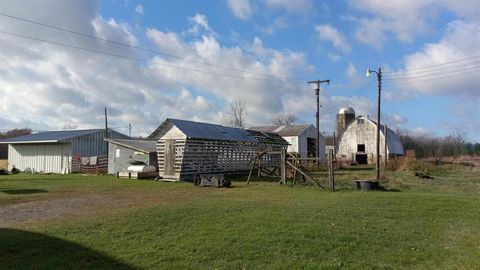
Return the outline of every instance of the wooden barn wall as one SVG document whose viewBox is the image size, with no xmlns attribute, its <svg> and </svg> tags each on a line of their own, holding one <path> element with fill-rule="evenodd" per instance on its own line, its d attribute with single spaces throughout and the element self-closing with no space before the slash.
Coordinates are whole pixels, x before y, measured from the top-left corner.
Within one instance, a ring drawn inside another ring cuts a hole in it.
<svg viewBox="0 0 480 270">
<path fill-rule="evenodd" d="M 175 164 L 174 168 L 175 174 L 172 178 L 169 174 L 168 178 L 181 179 L 190 179 L 194 174 L 201 173 L 229 173 L 247 171 L 250 169 L 251 163 L 256 154 L 263 151 L 280 151 L 283 146 L 263 143 L 255 143 L 232 141 L 222 141 L 191 139 L 174 140 L 175 148 Z M 165 175 L 166 139 L 159 139 L 157 145 L 159 168 L 159 172 L 161 176 Z M 263 166 L 278 166 L 280 163 L 280 155 L 264 155 L 263 162 Z"/>
</svg>

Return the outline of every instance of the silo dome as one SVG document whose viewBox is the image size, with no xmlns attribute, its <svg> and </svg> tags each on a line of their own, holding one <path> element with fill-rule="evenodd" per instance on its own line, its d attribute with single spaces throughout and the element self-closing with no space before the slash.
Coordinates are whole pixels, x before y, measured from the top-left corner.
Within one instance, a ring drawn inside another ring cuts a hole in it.
<svg viewBox="0 0 480 270">
<path fill-rule="evenodd" d="M 338 114 L 351 114 L 355 115 L 355 112 L 353 108 L 349 107 L 345 107 L 341 108 L 338 112 Z"/>
</svg>

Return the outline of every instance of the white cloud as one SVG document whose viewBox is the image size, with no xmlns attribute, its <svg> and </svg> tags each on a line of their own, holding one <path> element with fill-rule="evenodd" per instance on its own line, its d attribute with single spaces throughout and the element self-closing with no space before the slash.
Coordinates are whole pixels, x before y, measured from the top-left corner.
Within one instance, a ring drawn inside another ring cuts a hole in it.
<svg viewBox="0 0 480 270">
<path fill-rule="evenodd" d="M 323 24 L 325 25 L 316 25 L 315 28 L 318 34 L 318 38 L 323 41 L 327 41 L 332 43 L 335 48 L 340 50 L 344 52 L 349 52 L 351 51 L 351 47 L 342 33 L 340 33 L 337 29 L 332 26 L 328 24 Z"/>
<path fill-rule="evenodd" d="M 449 11 L 469 20 L 478 21 L 478 14 L 480 11 L 480 2 L 467 0 L 456 1 L 450 0 L 425 0 L 421 1 L 415 0 L 392 0 L 388 1 L 372 0 L 359 1 L 353 0 L 349 0 L 349 5 L 354 9 L 362 12 L 366 15 L 354 16 L 347 16 L 349 20 L 355 22 L 357 25 L 355 36 L 357 40 L 370 46 L 378 49 L 382 48 L 384 43 L 389 39 L 391 33 L 399 41 L 408 43 L 413 41 L 417 35 L 426 33 L 432 30 L 430 25 L 439 15 L 443 11 Z"/>
<path fill-rule="evenodd" d="M 420 51 L 406 56 L 404 60 L 405 64 L 405 68 L 397 71 L 390 75 L 390 77 L 405 78 L 397 82 L 397 87 L 412 94 L 417 93 L 432 95 L 448 95 L 460 97 L 472 98 L 480 100 L 480 92 L 478 88 L 480 81 L 478 74 L 478 70 L 479 66 L 475 59 L 468 60 L 448 65 L 443 65 L 442 64 L 479 55 L 480 41 L 480 22 L 475 22 L 455 21 L 448 24 L 446 31 L 441 40 L 435 43 L 426 44 Z"/>
<path fill-rule="evenodd" d="M 144 10 L 142 5 L 138 4 L 135 6 L 135 12 L 140 15 L 144 15 Z"/>
<path fill-rule="evenodd" d="M 40 42 L 0 35 L 1 48 L 0 53 L 0 92 L 0 123 L 4 129 L 27 126 L 36 129 L 59 129 L 68 124 L 83 128 L 101 127 L 103 123 L 103 107 L 108 106 L 111 126 L 122 126 L 132 122 L 135 134 L 147 135 L 167 117 L 172 117 L 224 124 L 226 108 L 229 100 L 241 97 L 248 105 L 248 124 L 268 124 L 276 114 L 284 111 L 285 98 L 289 95 L 299 96 L 297 84 L 280 80 L 275 81 L 253 80 L 247 78 L 273 78 L 252 74 L 243 73 L 198 63 L 206 62 L 252 72 L 284 77 L 292 77 L 298 72 L 309 74 L 314 70 L 302 53 L 286 50 L 278 50 L 266 47 L 258 37 L 242 47 L 223 45 L 208 24 L 206 16 L 198 14 L 189 20 L 197 27 L 196 35 L 185 40 L 181 33 L 165 31 L 149 27 L 144 35 L 160 49 L 176 55 L 181 55 L 183 59 L 160 55 L 148 57 L 149 63 L 133 61 L 73 49 Z M 30 18 L 52 18 L 60 14 L 58 21 L 46 22 L 105 38 L 136 44 L 145 37 L 134 35 L 129 24 L 99 17 L 96 13 L 97 7 L 86 1 L 77 6 L 66 5 L 60 0 L 58 5 L 53 5 L 47 10 L 41 8 L 28 10 L 29 14 L 18 14 Z M 58 32 L 47 31 L 40 27 L 23 24 L 10 24 L 0 18 L 0 30 L 35 36 L 83 47 L 135 57 L 147 57 L 130 48 L 82 38 Z M 200 69 L 208 72 L 235 75 L 235 78 L 195 72 L 186 69 Z M 28 11 L 15 1 L 11 1 L 7 6 L 16 5 L 18 10 Z M 171 68 L 176 65 L 185 69 Z M 303 94 L 310 96 L 310 90 Z"/>
<path fill-rule="evenodd" d="M 269 8 L 283 10 L 289 13 L 298 14 L 304 14 L 310 12 L 314 6 L 312 0 L 298 0 L 294 1 L 288 0 L 265 0 L 265 3 Z"/>
<path fill-rule="evenodd" d="M 236 17 L 245 20 L 249 19 L 252 16 L 253 12 L 251 5 L 250 0 L 228 0 L 227 3 L 229 8 Z"/>
<path fill-rule="evenodd" d="M 202 33 L 204 33 L 208 35 L 216 35 L 216 34 L 209 26 L 207 17 L 203 14 L 201 14 L 197 13 L 197 14 L 193 16 L 188 18 L 189 22 L 193 25 L 192 26 L 188 31 L 188 33 L 195 35 L 199 35 Z"/>
<path fill-rule="evenodd" d="M 360 80 L 360 76 L 355 66 L 350 62 L 349 62 L 346 70 L 346 74 L 349 79 L 354 82 L 358 82 Z"/>
</svg>

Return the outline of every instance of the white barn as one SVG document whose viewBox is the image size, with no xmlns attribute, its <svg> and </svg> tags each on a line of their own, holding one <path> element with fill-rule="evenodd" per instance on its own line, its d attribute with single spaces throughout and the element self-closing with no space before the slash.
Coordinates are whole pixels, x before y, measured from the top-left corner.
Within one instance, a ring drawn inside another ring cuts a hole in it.
<svg viewBox="0 0 480 270">
<path fill-rule="evenodd" d="M 375 164 L 376 158 L 376 137 L 377 123 L 366 117 L 362 116 L 358 116 L 344 128 L 339 137 L 337 147 L 337 159 L 351 163 L 364 164 Z M 394 158 L 405 155 L 404 148 L 399 136 L 392 130 L 388 128 L 385 135 L 384 126 L 380 125 L 380 157 L 383 161 L 385 157 L 385 147 L 387 150 L 387 154 L 388 158 Z M 385 142 L 388 144 L 385 146 Z"/>
<path fill-rule="evenodd" d="M 72 157 L 94 157 L 107 155 L 107 143 L 105 140 L 105 129 L 89 129 L 87 130 L 75 130 L 51 131 L 38 133 L 1 140 L 0 144 L 8 144 L 8 171 L 14 167 L 22 171 L 28 168 L 34 171 L 46 173 L 70 173 L 72 170 Z M 125 139 L 129 138 L 128 136 L 109 129 L 108 136 L 110 138 Z"/>
<path fill-rule="evenodd" d="M 300 125 L 292 125 L 284 126 L 286 125 L 263 126 L 251 127 L 250 129 L 256 130 L 258 131 L 274 133 L 278 134 L 286 140 L 289 144 L 287 151 L 293 153 L 297 153 L 303 158 L 316 156 L 316 135 L 317 129 L 313 125 L 305 124 Z M 320 158 L 325 156 L 325 141 L 324 136 L 320 134 L 319 154 Z"/>
</svg>

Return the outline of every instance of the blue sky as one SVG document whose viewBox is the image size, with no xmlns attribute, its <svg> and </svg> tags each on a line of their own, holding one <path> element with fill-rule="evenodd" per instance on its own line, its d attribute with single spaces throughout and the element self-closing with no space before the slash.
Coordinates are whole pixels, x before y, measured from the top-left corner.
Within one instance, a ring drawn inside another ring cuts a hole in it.
<svg viewBox="0 0 480 270">
<path fill-rule="evenodd" d="M 111 125 L 126 133 L 125 126 L 132 122 L 135 135 L 147 135 L 167 117 L 222 123 L 228 119 L 228 103 L 241 98 L 247 105 L 247 123 L 251 125 L 270 124 L 277 114 L 293 113 L 299 117 L 298 123 L 314 123 L 315 104 L 312 86 L 301 80 L 330 79 L 331 85 L 322 85 L 322 130 L 329 135 L 334 129 L 336 111 L 346 103 L 360 114 L 375 117 L 376 96 L 376 82 L 365 87 L 373 78 L 365 78 L 365 69 L 381 67 L 385 73 L 382 103 L 382 121 L 408 134 L 443 136 L 462 129 L 471 141 L 480 141 L 480 122 L 479 118 L 480 84 L 480 39 L 480 3 L 476 1 L 425 0 L 421 1 L 401 0 L 329 1 L 299 0 L 155 1 L 101 1 L 7 1 L 3 3 L 0 12 L 17 18 L 0 16 L 0 37 L 4 49 L 0 54 L 3 64 L 0 68 L 0 87 L 2 103 L 0 122 L 2 130 L 27 126 L 36 130 L 59 129 L 71 127 L 82 128 L 102 126 L 103 106 L 110 108 Z M 60 27 L 100 38 L 95 40 L 23 21 L 18 18 Z M 134 61 L 50 43 L 54 42 L 139 59 Z M 141 47 L 172 55 L 178 58 L 137 50 L 132 47 Z M 98 39 L 107 39 L 129 44 L 130 47 L 118 46 Z M 28 37 L 11 36 L 12 33 Z"/>
</svg>

